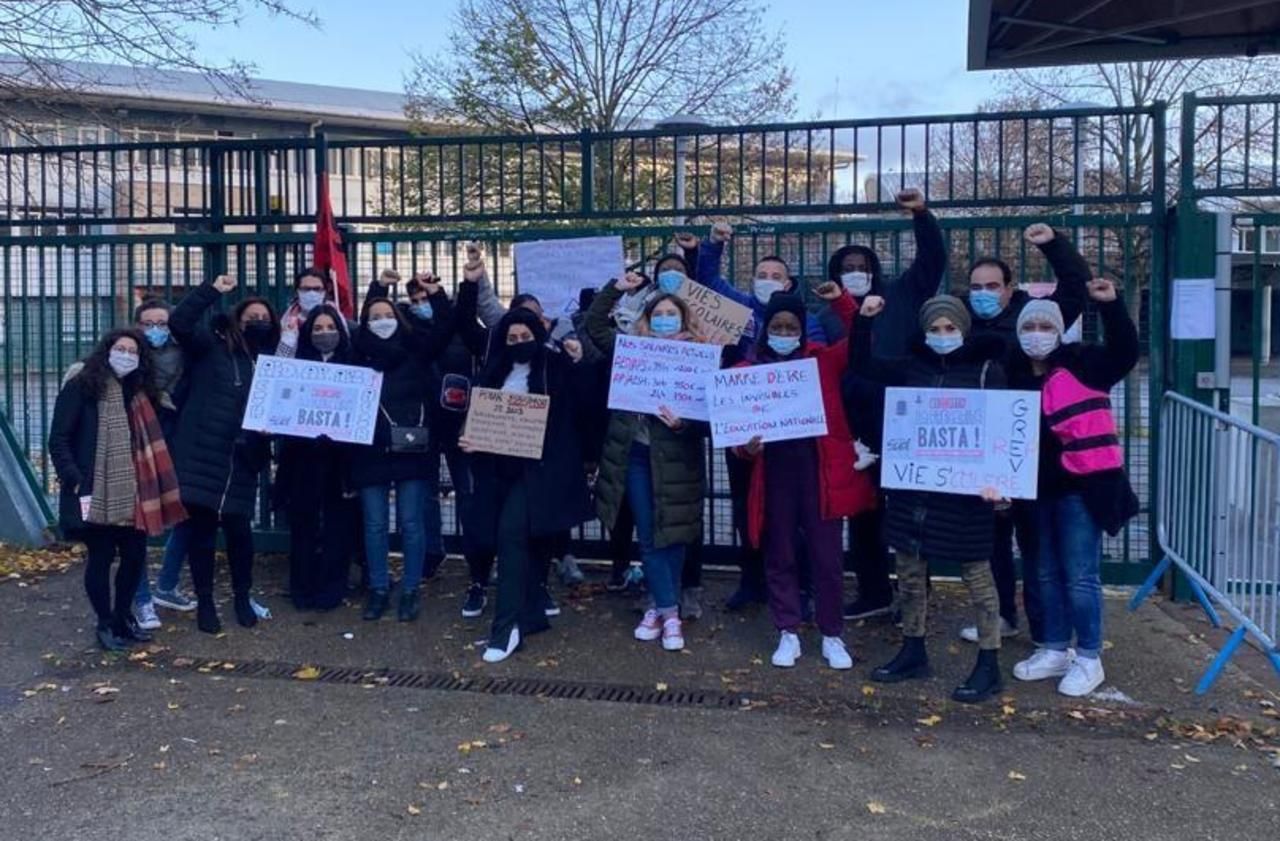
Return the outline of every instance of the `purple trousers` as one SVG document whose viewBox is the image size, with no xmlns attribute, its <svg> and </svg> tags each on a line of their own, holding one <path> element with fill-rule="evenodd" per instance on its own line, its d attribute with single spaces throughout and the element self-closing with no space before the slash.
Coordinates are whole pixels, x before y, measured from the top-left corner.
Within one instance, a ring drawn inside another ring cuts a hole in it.
<svg viewBox="0 0 1280 841">
<path fill-rule="evenodd" d="M 817 624 L 824 636 L 840 636 L 843 626 L 842 519 L 824 520 L 821 513 L 817 446 L 814 438 L 768 443 L 764 449 L 765 495 L 764 550 L 770 610 L 776 629 L 795 632 L 801 624 L 801 586 L 797 547 L 802 541 L 810 566 Z"/>
</svg>

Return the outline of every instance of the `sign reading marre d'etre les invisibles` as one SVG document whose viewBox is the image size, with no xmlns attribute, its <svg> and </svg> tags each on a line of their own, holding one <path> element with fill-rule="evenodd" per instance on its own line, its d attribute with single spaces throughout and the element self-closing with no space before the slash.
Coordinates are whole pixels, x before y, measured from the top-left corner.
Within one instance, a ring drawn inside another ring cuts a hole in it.
<svg viewBox="0 0 1280 841">
<path fill-rule="evenodd" d="M 708 396 L 713 442 L 716 447 L 739 446 L 758 436 L 764 442 L 778 441 L 821 436 L 827 433 L 827 421 L 821 391 L 817 360 L 808 358 L 794 361 L 727 369 L 709 374 Z"/>
<path fill-rule="evenodd" d="M 973 495 L 992 487 L 1007 499 L 1035 499 L 1037 490 L 1040 422 L 1040 396 L 1039 392 L 998 390 L 890 388 L 886 390 L 881 480 L 883 488 Z"/>
</svg>

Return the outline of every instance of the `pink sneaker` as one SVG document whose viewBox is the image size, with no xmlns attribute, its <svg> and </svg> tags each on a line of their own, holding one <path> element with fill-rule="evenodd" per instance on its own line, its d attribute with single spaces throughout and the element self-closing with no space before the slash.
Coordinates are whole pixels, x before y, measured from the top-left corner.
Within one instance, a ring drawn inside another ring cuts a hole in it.
<svg viewBox="0 0 1280 841">
<path fill-rule="evenodd" d="M 679 618 L 674 616 L 665 620 L 661 629 L 663 649 L 667 651 L 678 651 L 684 649 L 684 641 L 681 622 Z"/>
<path fill-rule="evenodd" d="M 645 613 L 641 622 L 634 630 L 634 636 L 637 640 L 644 641 L 651 641 L 656 640 L 663 635 L 663 631 L 657 611 L 653 609 L 649 609 Z"/>
</svg>

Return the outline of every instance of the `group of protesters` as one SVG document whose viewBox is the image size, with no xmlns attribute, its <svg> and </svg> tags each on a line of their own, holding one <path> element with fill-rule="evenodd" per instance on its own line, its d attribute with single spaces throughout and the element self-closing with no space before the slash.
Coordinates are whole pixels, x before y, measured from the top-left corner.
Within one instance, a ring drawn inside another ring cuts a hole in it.
<svg viewBox="0 0 1280 841">
<path fill-rule="evenodd" d="M 393 605 L 400 622 L 418 618 L 423 587 L 446 559 L 442 530 L 442 461 L 447 465 L 470 582 L 460 611 L 468 619 L 482 616 L 497 581 L 485 663 L 509 658 L 560 612 L 547 586 L 553 572 L 569 587 L 585 580 L 571 549 L 571 531 L 596 518 L 610 538 L 610 589 L 622 590 L 641 578 L 648 599 L 633 637 L 681 650 L 687 624 L 703 615 L 702 554 L 709 426 L 668 409 L 646 414 L 607 408 L 611 361 L 618 335 L 697 343 L 707 337 L 680 290 L 690 280 L 751 308 L 741 340 L 721 350 L 722 368 L 814 359 L 827 431 L 818 437 L 748 442 L 724 451 L 740 554 L 741 579 L 726 608 L 765 604 L 779 636 L 773 666 L 795 667 L 805 627 L 816 626 L 824 661 L 833 670 L 854 666 L 843 623 L 878 616 L 901 619 L 902 646 L 894 658 L 869 672 L 873 681 L 899 682 L 929 675 L 926 639 L 930 567 L 959 567 L 975 617 L 959 634 L 978 648 L 974 670 L 952 695 L 959 702 L 981 702 L 1002 690 L 1001 640 L 1021 632 L 1013 542 L 1022 561 L 1022 611 L 1035 651 L 1012 668 L 1018 680 L 1057 679 L 1060 693 L 1082 697 L 1102 684 L 1102 534 L 1116 534 L 1136 511 L 1108 395 L 1138 362 L 1138 332 L 1113 279 L 1095 277 L 1066 235 L 1042 223 L 1029 226 L 1024 239 L 1042 252 L 1058 281 L 1052 295 L 1035 299 L 1019 288 L 1009 264 L 990 256 L 971 265 L 966 295 L 938 294 L 949 260 L 939 225 L 918 190 L 903 190 L 896 199 L 914 225 L 915 260 L 897 279 L 886 277 L 874 249 L 852 243 L 830 254 L 825 279 L 804 289 L 782 257 L 765 256 L 741 285 L 722 274 L 732 228 L 717 222 L 705 238 L 676 232 L 673 249 L 582 292 L 572 315 L 549 312 L 530 294 L 499 300 L 478 247 L 472 246 L 452 299 L 436 275 L 383 272 L 370 284 L 355 319 L 344 316 L 330 272 L 307 269 L 296 276 L 292 301 L 282 315 L 265 298 L 235 296 L 236 282 L 224 274 L 189 292 L 175 305 L 150 299 L 137 306 L 133 325 L 112 330 L 63 379 L 47 444 L 59 480 L 61 528 L 88 547 L 84 581 L 103 649 L 121 651 L 161 626 L 155 607 L 194 612 L 199 631 L 222 631 L 214 592 L 216 540 L 221 530 L 238 624 L 253 627 L 266 609 L 252 597 L 255 512 L 269 505 L 289 523 L 289 595 L 297 611 L 336 610 L 350 596 L 353 565 L 361 568 L 365 620 L 380 620 Z M 1038 484 L 1034 499 L 1007 499 L 994 486 L 967 494 L 881 488 L 885 388 L 1014 389 L 1040 393 Z M 249 432 L 242 425 L 258 358 L 263 354 L 368 368 L 382 374 L 376 423 L 370 444 Z M 550 397 L 541 457 L 525 458 L 486 451 L 464 433 L 473 387 Z M 1089 307 L 1099 316 L 1105 343 L 1082 343 L 1072 329 Z M 147 540 L 168 535 L 155 584 L 147 574 Z M 389 565 L 392 510 L 404 557 L 396 582 Z M 856 575 L 856 599 L 843 599 L 846 561 Z M 178 588 L 187 561 L 196 598 Z"/>
</svg>

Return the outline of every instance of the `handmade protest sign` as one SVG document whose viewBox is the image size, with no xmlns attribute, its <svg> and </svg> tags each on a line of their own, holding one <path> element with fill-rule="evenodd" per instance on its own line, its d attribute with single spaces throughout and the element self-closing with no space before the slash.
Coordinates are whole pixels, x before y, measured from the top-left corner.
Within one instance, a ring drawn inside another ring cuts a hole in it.
<svg viewBox="0 0 1280 841">
<path fill-rule="evenodd" d="M 383 374 L 367 368 L 263 355 L 258 357 L 242 423 L 243 429 L 271 434 L 278 434 L 315 439 L 322 435 L 339 442 L 371 444 L 376 422 Z"/>
<path fill-rule="evenodd" d="M 661 407 L 668 407 L 677 417 L 703 421 L 709 420 L 706 396 L 707 373 L 719 370 L 722 348 L 717 345 L 618 334 L 615 345 L 607 408 L 657 415 Z"/>
<path fill-rule="evenodd" d="M 765 442 L 822 436 L 827 433 L 827 422 L 822 398 L 817 361 L 811 358 L 787 362 L 728 369 L 709 374 L 708 398 L 713 444 L 718 447 L 743 445 L 758 435 Z"/>
<path fill-rule="evenodd" d="M 891 388 L 886 390 L 881 480 L 882 488 L 978 495 L 984 488 L 993 488 L 1009 499 L 1035 499 L 1038 477 L 1040 392 L 996 390 Z"/>
<path fill-rule="evenodd" d="M 732 345 L 738 342 L 749 324 L 753 324 L 753 313 L 750 308 L 716 292 L 710 288 L 686 278 L 682 283 L 677 293 L 688 305 L 693 315 L 698 331 L 706 342 L 719 345 Z"/>
<path fill-rule="evenodd" d="M 541 459 L 551 399 L 548 395 L 528 394 L 476 387 L 470 392 L 470 404 L 462 435 L 467 438 L 473 451 L 533 459 Z"/>
<path fill-rule="evenodd" d="M 519 292 L 535 295 L 548 316 L 553 318 L 570 312 L 576 307 L 580 289 L 586 288 L 598 289 L 611 279 L 623 277 L 625 272 L 622 239 L 619 235 L 594 237 L 555 239 L 515 243 L 513 251 Z"/>
</svg>

